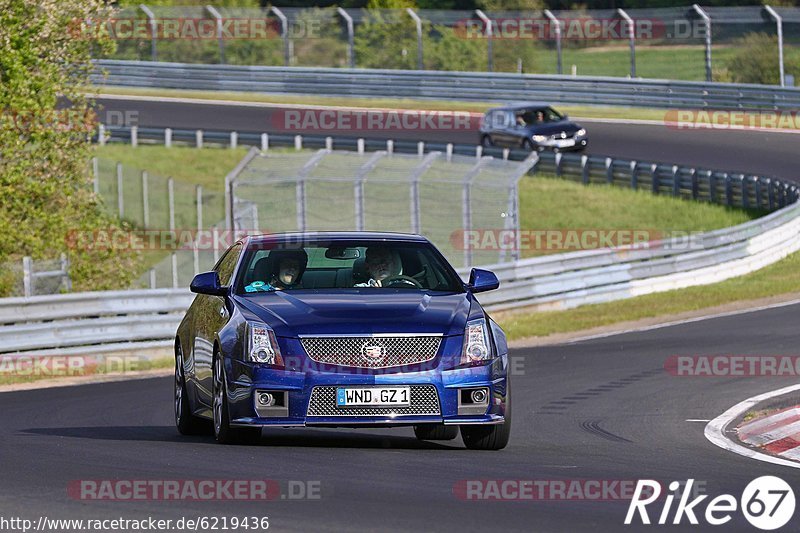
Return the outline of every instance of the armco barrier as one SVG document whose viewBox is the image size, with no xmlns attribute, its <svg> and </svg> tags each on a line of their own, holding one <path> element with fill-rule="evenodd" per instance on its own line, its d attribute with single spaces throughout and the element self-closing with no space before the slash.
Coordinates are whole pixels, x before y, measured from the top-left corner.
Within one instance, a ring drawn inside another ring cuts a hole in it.
<svg viewBox="0 0 800 533">
<path fill-rule="evenodd" d="M 577 77 L 558 75 L 527 75 L 523 74 L 321 68 L 212 65 L 134 61 L 98 60 L 92 80 L 99 85 L 130 87 L 217 91 L 241 91 L 277 94 L 453 100 L 471 100 L 489 102 L 533 100 L 567 103 L 655 107 L 662 108 L 699 108 L 755 110 L 795 110 L 800 108 L 800 89 L 761 85 L 597 77 Z"/>
</svg>

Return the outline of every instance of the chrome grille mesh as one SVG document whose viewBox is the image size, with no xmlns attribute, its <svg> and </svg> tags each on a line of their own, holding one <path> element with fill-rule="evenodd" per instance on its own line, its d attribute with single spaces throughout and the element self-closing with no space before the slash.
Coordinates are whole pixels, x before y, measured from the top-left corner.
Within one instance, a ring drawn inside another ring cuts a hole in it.
<svg viewBox="0 0 800 533">
<path fill-rule="evenodd" d="M 315 362 L 343 366 L 365 368 L 386 368 L 427 362 L 435 358 L 438 352 L 442 336 L 434 335 L 425 336 L 416 335 L 414 336 L 354 336 L 332 337 L 305 337 L 300 340 L 306 353 Z"/>
<path fill-rule="evenodd" d="M 306 416 L 381 416 L 396 415 L 400 416 L 407 415 L 441 415 L 438 395 L 434 385 L 410 385 L 410 405 L 406 407 L 336 407 L 336 394 L 337 386 L 319 386 L 313 388 Z"/>
</svg>

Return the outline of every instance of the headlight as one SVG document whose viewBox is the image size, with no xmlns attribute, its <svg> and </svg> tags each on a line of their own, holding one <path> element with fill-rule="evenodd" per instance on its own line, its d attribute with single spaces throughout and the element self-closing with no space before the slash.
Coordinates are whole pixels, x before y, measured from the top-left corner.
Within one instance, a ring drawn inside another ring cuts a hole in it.
<svg viewBox="0 0 800 533">
<path fill-rule="evenodd" d="M 247 321 L 247 345 L 246 350 L 247 360 L 251 362 L 279 366 L 283 366 L 283 362 L 279 346 L 274 331 L 268 326 L 262 323 Z"/>
<path fill-rule="evenodd" d="M 491 359 L 493 355 L 489 338 L 487 324 L 485 319 L 476 319 L 468 322 L 465 329 L 461 364 L 467 364 L 481 361 Z"/>
<path fill-rule="evenodd" d="M 532 138 L 533 141 L 538 142 L 544 142 L 549 139 L 548 138 L 548 137 L 544 135 L 533 135 Z"/>
<path fill-rule="evenodd" d="M 575 133 L 575 136 L 582 136 L 586 134 L 586 130 L 582 128 Z"/>
</svg>

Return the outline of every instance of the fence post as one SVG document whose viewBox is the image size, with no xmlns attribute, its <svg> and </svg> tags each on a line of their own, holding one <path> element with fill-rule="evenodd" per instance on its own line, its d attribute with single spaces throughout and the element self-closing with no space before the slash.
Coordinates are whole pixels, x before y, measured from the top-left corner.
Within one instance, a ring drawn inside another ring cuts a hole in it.
<svg viewBox="0 0 800 533">
<path fill-rule="evenodd" d="M 680 177 L 678 172 L 679 168 L 677 165 L 673 165 L 672 170 L 672 178 L 673 182 L 672 195 L 677 198 L 680 194 Z"/>
<path fill-rule="evenodd" d="M 284 46 L 284 66 L 290 66 L 290 49 L 288 27 L 288 19 L 278 7 L 273 6 L 269 9 L 279 18 L 281 25 L 281 34 Z"/>
<path fill-rule="evenodd" d="M 589 158 L 585 155 L 581 155 L 581 163 L 582 183 L 586 186 L 589 182 L 589 167 L 588 162 Z"/>
<path fill-rule="evenodd" d="M 151 289 L 155 289 L 157 288 L 156 277 L 156 272 L 154 268 L 149 269 L 149 284 Z"/>
<path fill-rule="evenodd" d="M 97 157 L 93 157 L 92 160 L 93 184 L 93 190 L 95 195 L 99 195 L 99 162 Z"/>
<path fill-rule="evenodd" d="M 164 133 L 164 144 L 166 148 L 170 148 L 172 145 L 172 129 L 170 128 L 165 128 Z"/>
<path fill-rule="evenodd" d="M 204 141 L 203 136 L 203 129 L 199 129 L 195 131 L 195 142 L 196 148 L 203 148 Z"/>
<path fill-rule="evenodd" d="M 394 151 L 394 141 L 392 140 L 387 140 L 386 143 L 386 149 L 387 153 L 391 155 Z"/>
<path fill-rule="evenodd" d="M 780 73 L 780 86 L 785 87 L 784 51 L 784 43 L 782 22 L 782 18 L 770 5 L 764 5 L 764 8 L 771 17 L 775 20 L 776 24 L 778 43 L 779 75 Z"/>
<path fill-rule="evenodd" d="M 172 288 L 178 288 L 179 286 L 178 279 L 177 252 L 172 252 L 171 256 L 172 278 Z"/>
<path fill-rule="evenodd" d="M 205 8 L 212 16 L 216 21 L 217 36 L 218 40 L 219 55 L 220 63 L 225 65 L 225 54 L 223 34 L 223 18 L 217 9 L 211 5 L 207 5 Z"/>
<path fill-rule="evenodd" d="M 553 14 L 549 9 L 545 9 L 543 12 L 548 19 L 555 25 L 555 32 L 557 55 L 557 74 L 562 74 L 562 37 L 561 26 L 560 22 Z"/>
<path fill-rule="evenodd" d="M 142 171 L 141 179 L 142 181 L 142 194 L 143 216 L 143 224 L 145 228 L 150 228 L 149 203 L 149 192 L 148 175 L 147 171 Z"/>
<path fill-rule="evenodd" d="M 297 231 L 304 232 L 306 227 L 305 199 L 305 180 L 301 178 L 297 181 L 296 188 L 296 205 L 297 227 Z"/>
<path fill-rule="evenodd" d="M 268 151 L 269 147 L 269 137 L 267 133 L 262 133 L 261 136 L 261 151 L 264 152 Z"/>
<path fill-rule="evenodd" d="M 131 126 L 130 130 L 131 142 L 131 147 L 135 147 L 134 148 L 138 146 L 138 126 L 133 125 L 135 126 Z"/>
<path fill-rule="evenodd" d="M 357 151 L 359 155 L 363 155 L 365 151 L 365 141 L 363 138 L 359 138 L 358 140 L 357 138 Z"/>
<path fill-rule="evenodd" d="M 341 7 L 337 7 L 337 13 L 345 20 L 348 37 L 348 63 L 351 68 L 355 68 L 354 37 L 354 29 L 352 17 Z"/>
<path fill-rule="evenodd" d="M 118 215 L 121 220 L 124 216 L 124 208 L 123 185 L 123 168 L 121 163 L 117 161 L 116 167 L 117 189 L 118 211 Z"/>
<path fill-rule="evenodd" d="M 301 150 L 303 146 L 303 137 L 300 135 L 296 135 L 294 138 L 294 144 L 295 150 Z"/>
<path fill-rule="evenodd" d="M 410 8 L 405 9 L 409 15 L 415 23 L 417 35 L 417 70 L 424 70 L 423 51 L 423 41 L 422 22 L 418 15 Z"/>
<path fill-rule="evenodd" d="M 169 177 L 167 181 L 168 189 L 168 203 L 169 225 L 169 229 L 171 232 L 175 230 L 175 216 L 174 193 L 174 182 L 173 178 Z"/>
<path fill-rule="evenodd" d="M 202 231 L 203 227 L 203 187 L 200 185 L 196 185 L 196 216 L 197 228 L 198 232 Z"/>
<path fill-rule="evenodd" d="M 237 148 L 238 144 L 238 134 L 235 130 L 230 133 L 230 148 L 233 149 Z"/>
<path fill-rule="evenodd" d="M 105 126 L 104 124 L 100 123 L 98 127 L 98 145 L 101 146 L 105 146 L 106 142 L 106 133 Z"/>
<path fill-rule="evenodd" d="M 418 157 L 422 158 L 424 154 L 425 144 L 424 142 L 419 142 L 418 141 L 417 146 Z"/>
<path fill-rule="evenodd" d="M 693 4 L 692 9 L 703 19 L 705 26 L 705 59 L 706 81 L 711 82 L 712 80 L 712 60 L 711 51 L 712 43 L 711 24 L 711 20 L 707 13 L 697 4 Z"/>
<path fill-rule="evenodd" d="M 145 14 L 148 20 L 150 25 L 151 39 L 151 61 L 157 61 L 157 47 L 158 31 L 157 24 L 154 13 L 145 5 L 139 5 L 139 7 Z"/>
<path fill-rule="evenodd" d="M 486 31 L 485 33 L 487 41 L 487 71 L 492 73 L 493 69 L 493 32 L 492 23 L 488 16 L 480 9 L 475 9 L 476 14 L 486 26 Z"/>
<path fill-rule="evenodd" d="M 22 260 L 23 274 L 23 292 L 25 297 L 31 297 L 33 289 L 32 286 L 33 277 L 32 276 L 32 258 L 29 256 L 24 256 Z"/>
<path fill-rule="evenodd" d="M 630 77 L 635 79 L 636 75 L 635 44 L 635 24 L 632 18 L 622 9 L 618 8 L 617 10 L 618 14 L 622 17 L 628 26 L 630 37 L 629 35 L 630 57 Z"/>
<path fill-rule="evenodd" d="M 71 279 L 69 275 L 69 261 L 65 253 L 61 253 L 60 257 L 61 269 L 63 273 L 63 280 L 66 292 L 71 292 L 72 288 Z"/>
<path fill-rule="evenodd" d="M 329 136 L 325 138 L 325 149 L 331 151 L 333 150 L 333 138 Z"/>
<path fill-rule="evenodd" d="M 446 146 L 446 161 L 451 162 L 453 154 L 453 144 L 449 142 Z"/>
</svg>

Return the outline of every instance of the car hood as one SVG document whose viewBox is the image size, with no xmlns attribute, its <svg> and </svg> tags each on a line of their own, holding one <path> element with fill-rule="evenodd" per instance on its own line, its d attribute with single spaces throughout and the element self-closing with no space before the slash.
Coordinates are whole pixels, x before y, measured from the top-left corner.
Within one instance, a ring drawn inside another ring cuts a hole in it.
<svg viewBox="0 0 800 533">
<path fill-rule="evenodd" d="M 570 135 L 581 129 L 580 125 L 570 121 L 561 121 L 557 122 L 526 127 L 530 134 L 545 135 L 552 135 L 564 132 Z"/>
<path fill-rule="evenodd" d="M 233 297 L 237 303 L 255 317 L 245 314 L 245 318 L 258 318 L 273 328 L 278 336 L 293 337 L 301 335 L 407 333 L 437 333 L 447 335 L 462 335 L 469 315 L 473 299 L 469 293 L 431 293 L 406 289 L 388 290 L 366 288 L 329 291 L 280 291 Z"/>
</svg>

